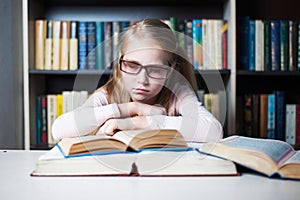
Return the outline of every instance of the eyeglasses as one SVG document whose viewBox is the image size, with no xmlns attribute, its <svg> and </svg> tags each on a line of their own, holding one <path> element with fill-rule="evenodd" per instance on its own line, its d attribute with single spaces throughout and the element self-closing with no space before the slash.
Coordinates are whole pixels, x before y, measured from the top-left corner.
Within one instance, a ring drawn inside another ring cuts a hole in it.
<svg viewBox="0 0 300 200">
<path fill-rule="evenodd" d="M 132 61 L 123 60 L 121 56 L 120 61 L 119 59 L 120 70 L 126 73 L 135 75 L 139 73 L 142 69 L 145 69 L 148 76 L 149 77 L 155 79 L 166 79 L 170 71 L 170 67 L 166 65 L 146 65 L 144 66 Z"/>
</svg>

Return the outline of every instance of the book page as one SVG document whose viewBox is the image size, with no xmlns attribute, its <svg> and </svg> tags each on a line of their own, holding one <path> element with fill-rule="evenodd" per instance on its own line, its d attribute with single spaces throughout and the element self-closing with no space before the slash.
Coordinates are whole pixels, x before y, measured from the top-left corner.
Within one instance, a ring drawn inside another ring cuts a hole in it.
<svg viewBox="0 0 300 200">
<path fill-rule="evenodd" d="M 139 130 L 127 130 L 129 131 L 123 130 L 125 131 L 120 131 L 116 133 L 111 137 L 114 138 L 128 145 L 133 138 L 137 135 L 143 131 Z"/>
<path fill-rule="evenodd" d="M 254 138 L 239 136 L 232 136 L 222 140 L 220 143 L 221 143 L 228 146 L 250 150 L 252 150 L 264 153 L 268 155 L 277 165 L 280 165 L 285 162 L 288 158 L 292 156 L 295 152 L 292 146 L 285 142 L 277 140 L 270 139 Z"/>
<path fill-rule="evenodd" d="M 292 163 L 296 163 L 300 164 L 300 151 L 296 151 L 296 153 L 289 159 L 285 162 L 285 164 Z"/>
</svg>

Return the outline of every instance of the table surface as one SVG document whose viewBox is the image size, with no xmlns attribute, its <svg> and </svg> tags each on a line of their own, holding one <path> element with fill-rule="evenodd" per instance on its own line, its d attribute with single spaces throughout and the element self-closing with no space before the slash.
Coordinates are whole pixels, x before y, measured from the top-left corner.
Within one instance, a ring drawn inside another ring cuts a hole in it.
<svg viewBox="0 0 300 200">
<path fill-rule="evenodd" d="M 34 169 L 39 156 L 47 151 L 4 150 L 0 150 L 0 199 L 6 200 L 7 199 L 41 199 L 45 200 L 49 199 L 53 200 L 62 199 L 86 199 L 90 198 L 101 199 L 136 199 L 140 200 L 151 199 L 197 199 L 197 200 L 205 198 L 210 199 L 252 199 L 286 199 L 300 199 L 300 181 L 276 179 L 277 178 L 268 178 L 259 174 L 249 173 L 242 173 L 241 176 L 213 177 L 120 177 L 116 176 L 106 177 L 31 177 L 30 174 Z"/>
</svg>

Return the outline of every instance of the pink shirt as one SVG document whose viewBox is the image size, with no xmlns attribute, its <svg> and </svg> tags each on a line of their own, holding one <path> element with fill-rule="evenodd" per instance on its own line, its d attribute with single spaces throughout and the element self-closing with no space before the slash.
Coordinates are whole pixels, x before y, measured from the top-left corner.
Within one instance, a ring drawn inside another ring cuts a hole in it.
<svg viewBox="0 0 300 200">
<path fill-rule="evenodd" d="M 192 90 L 186 86 L 179 85 L 175 92 L 177 99 L 175 96 L 171 97 L 167 116 L 163 115 L 147 116 L 148 123 L 151 129 L 175 129 L 181 132 L 187 141 L 196 141 L 200 142 L 207 141 L 215 141 L 223 137 L 223 131 L 220 122 L 208 111 L 201 104 Z M 52 134 L 55 140 L 67 137 L 73 137 L 85 135 L 102 125 L 107 119 L 120 117 L 120 112 L 116 103 L 109 104 L 106 94 L 102 90 L 91 95 L 82 106 L 70 112 L 62 114 L 61 116 L 56 119 L 52 127 Z"/>
</svg>

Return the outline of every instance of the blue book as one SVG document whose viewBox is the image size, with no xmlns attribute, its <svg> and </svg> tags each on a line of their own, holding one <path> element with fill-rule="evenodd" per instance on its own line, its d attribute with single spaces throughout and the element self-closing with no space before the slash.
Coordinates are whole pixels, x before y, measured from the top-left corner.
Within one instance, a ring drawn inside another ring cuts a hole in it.
<svg viewBox="0 0 300 200">
<path fill-rule="evenodd" d="M 271 42 L 270 40 L 271 48 L 270 47 L 271 54 L 271 70 L 274 71 L 280 71 L 280 20 L 271 20 L 270 25 L 270 30 Z"/>
<path fill-rule="evenodd" d="M 193 61 L 195 70 L 196 69 L 200 69 L 203 67 L 202 58 L 202 19 L 193 19 L 192 21 L 193 45 L 193 56 L 194 60 Z"/>
<path fill-rule="evenodd" d="M 264 71 L 271 71 L 271 59 L 270 44 L 271 40 L 270 31 L 270 20 L 265 20 L 263 21 L 264 25 Z"/>
<path fill-rule="evenodd" d="M 104 35 L 104 22 L 99 21 L 97 22 L 96 23 L 96 69 L 103 69 L 104 61 L 104 56 L 103 52 L 104 46 L 103 47 Z"/>
<path fill-rule="evenodd" d="M 275 104 L 276 102 L 275 109 L 275 139 L 276 139 L 284 141 L 285 139 L 285 92 L 283 91 L 275 91 Z"/>
<path fill-rule="evenodd" d="M 248 46 L 249 50 L 249 66 L 248 70 L 253 71 L 255 71 L 255 20 L 249 20 L 249 48 Z"/>
<path fill-rule="evenodd" d="M 273 92 L 272 94 L 268 94 L 268 106 L 267 127 L 267 138 L 271 139 L 275 139 L 275 113 L 276 115 L 275 108 L 275 95 Z"/>
<path fill-rule="evenodd" d="M 87 68 L 90 69 L 96 69 L 96 48 L 96 23 L 94 22 L 87 22 Z"/>
<path fill-rule="evenodd" d="M 238 31 L 239 39 L 239 57 L 238 59 L 239 61 L 238 66 L 239 64 L 239 69 L 246 70 L 250 69 L 249 68 L 249 34 L 250 28 L 249 24 L 250 18 L 249 16 L 243 16 L 238 19 L 239 21 L 238 25 L 239 27 L 239 33 Z"/>
<path fill-rule="evenodd" d="M 87 22 L 79 21 L 78 24 L 78 39 L 79 37 L 78 44 L 78 68 L 81 69 L 87 69 L 87 64 L 86 60 L 87 54 Z"/>
</svg>

